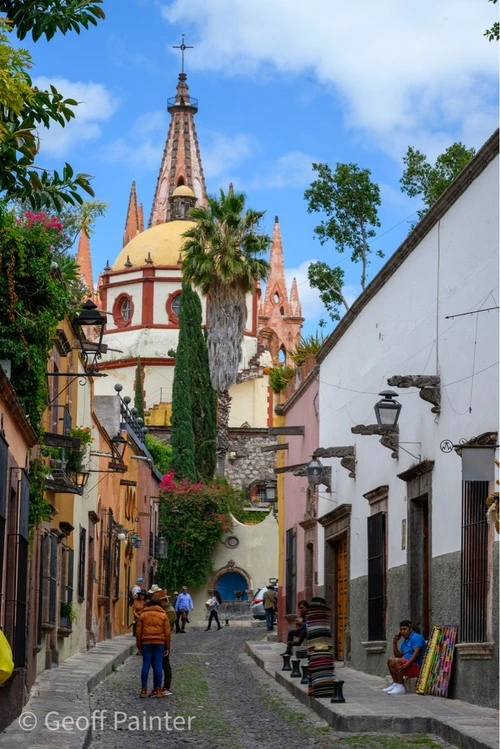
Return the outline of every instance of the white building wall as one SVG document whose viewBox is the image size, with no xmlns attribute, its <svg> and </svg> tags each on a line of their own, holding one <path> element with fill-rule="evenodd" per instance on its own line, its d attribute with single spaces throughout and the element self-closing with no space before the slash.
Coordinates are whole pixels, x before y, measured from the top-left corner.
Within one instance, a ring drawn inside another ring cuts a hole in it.
<svg viewBox="0 0 500 749">
<path fill-rule="evenodd" d="M 138 281 L 137 283 L 125 283 L 122 285 L 109 287 L 107 302 L 107 311 L 111 313 L 116 300 L 121 294 L 126 294 L 132 298 L 133 308 L 133 315 L 130 324 L 134 326 L 142 324 L 142 309 L 143 289 L 142 282 Z M 108 327 L 115 327 L 112 315 L 109 315 L 108 323 Z M 125 280 L 129 281 L 132 279 L 128 278 Z"/>
<path fill-rule="evenodd" d="M 324 360 L 320 372 L 320 443 L 322 447 L 356 444 L 356 479 L 352 480 L 336 460 L 325 460 L 339 477 L 331 497 L 337 504 L 351 503 L 351 579 L 367 574 L 366 518 L 370 508 L 363 494 L 385 484 L 389 486 L 388 519 L 388 567 L 405 564 L 406 552 L 401 549 L 401 520 L 406 517 L 405 483 L 396 476 L 421 460 L 434 460 L 432 518 L 432 556 L 438 556 L 460 549 L 461 463 L 457 455 L 440 451 L 441 440 L 459 441 L 498 427 L 498 315 L 496 311 L 445 319 L 450 316 L 498 305 L 498 158 L 485 169 L 361 311 Z M 431 414 L 431 405 L 420 398 L 417 389 L 400 389 L 400 459 L 392 459 L 389 450 L 381 445 L 377 436 L 352 435 L 351 426 L 376 423 L 373 407 L 380 391 L 386 390 L 388 377 L 409 374 L 441 375 L 441 415 Z M 325 514 L 336 506 L 330 502 L 320 502 L 319 511 Z M 402 451 L 407 448 L 416 458 Z"/>
</svg>

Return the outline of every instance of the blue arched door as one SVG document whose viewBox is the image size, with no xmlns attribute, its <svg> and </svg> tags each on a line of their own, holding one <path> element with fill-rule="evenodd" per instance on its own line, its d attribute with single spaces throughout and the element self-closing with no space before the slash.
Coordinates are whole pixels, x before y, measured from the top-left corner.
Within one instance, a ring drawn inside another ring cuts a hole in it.
<svg viewBox="0 0 500 749">
<path fill-rule="evenodd" d="M 247 583 L 243 575 L 238 572 L 226 572 L 218 580 L 216 587 L 223 601 L 233 601 L 238 599 L 237 592 L 241 592 L 241 596 L 240 600 L 249 600 L 246 593 Z"/>
</svg>

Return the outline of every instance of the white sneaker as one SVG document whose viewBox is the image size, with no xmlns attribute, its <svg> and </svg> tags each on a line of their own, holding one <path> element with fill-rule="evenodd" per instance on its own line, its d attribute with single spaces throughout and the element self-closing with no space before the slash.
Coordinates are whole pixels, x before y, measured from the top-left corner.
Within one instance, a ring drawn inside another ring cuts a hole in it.
<svg viewBox="0 0 500 749">
<path fill-rule="evenodd" d="M 405 694 L 405 690 L 404 685 L 400 684 L 395 684 L 394 686 L 388 694 L 392 695 Z"/>
<path fill-rule="evenodd" d="M 387 693 L 388 693 L 392 690 L 395 685 L 395 681 L 388 686 L 381 690 Z"/>
</svg>

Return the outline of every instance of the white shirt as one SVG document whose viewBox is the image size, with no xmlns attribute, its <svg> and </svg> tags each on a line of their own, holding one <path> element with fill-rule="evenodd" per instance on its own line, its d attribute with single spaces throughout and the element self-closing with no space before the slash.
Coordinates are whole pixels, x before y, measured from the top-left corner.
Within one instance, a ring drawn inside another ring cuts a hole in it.
<svg viewBox="0 0 500 749">
<path fill-rule="evenodd" d="M 132 596 L 134 596 L 141 592 L 141 587 L 137 584 L 133 586 L 131 590 Z"/>
</svg>

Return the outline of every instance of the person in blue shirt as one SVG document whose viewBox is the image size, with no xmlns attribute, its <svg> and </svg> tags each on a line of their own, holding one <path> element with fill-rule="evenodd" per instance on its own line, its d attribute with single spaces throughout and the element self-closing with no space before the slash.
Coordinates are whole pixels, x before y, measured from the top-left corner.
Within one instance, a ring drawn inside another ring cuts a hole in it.
<svg viewBox="0 0 500 749">
<path fill-rule="evenodd" d="M 403 682 L 404 677 L 418 677 L 423 659 L 426 645 L 425 639 L 415 631 L 409 620 L 402 620 L 400 624 L 399 632 L 394 635 L 393 640 L 393 657 L 388 659 L 387 664 L 393 680 L 392 684 L 384 689 L 387 694 L 396 695 L 405 693 Z"/>
<path fill-rule="evenodd" d="M 179 633 L 185 633 L 185 625 L 188 620 L 188 612 L 194 608 L 191 597 L 186 586 L 184 586 L 178 596 L 175 602 L 175 606 L 174 606 L 178 616 L 177 621 L 180 625 Z"/>
</svg>

